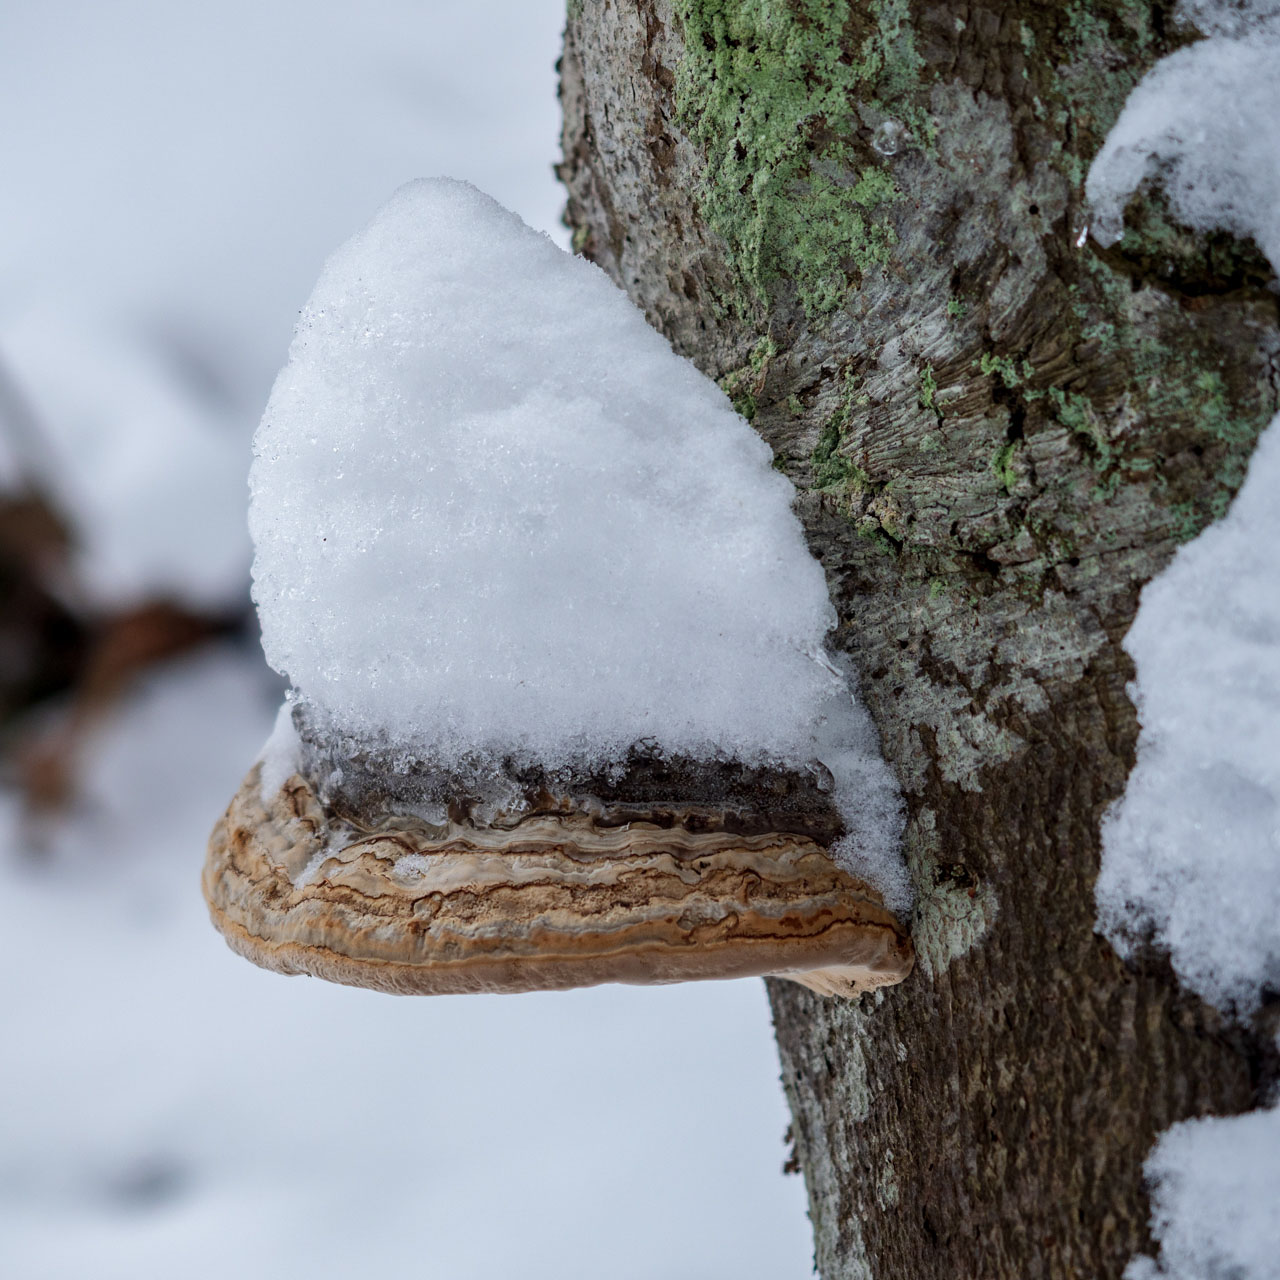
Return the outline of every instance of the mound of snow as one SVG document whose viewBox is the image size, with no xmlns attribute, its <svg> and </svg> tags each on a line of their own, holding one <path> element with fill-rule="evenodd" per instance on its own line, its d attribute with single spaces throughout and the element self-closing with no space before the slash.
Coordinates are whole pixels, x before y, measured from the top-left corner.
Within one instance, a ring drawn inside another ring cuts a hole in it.
<svg viewBox="0 0 1280 1280">
<path fill-rule="evenodd" d="M 1230 1118 L 1210 1117 L 1186 1121 L 1166 1130 L 1145 1165 L 1145 1172 L 1154 1185 L 1152 1229 L 1161 1246 L 1159 1265 L 1150 1258 L 1135 1259 L 1126 1270 L 1124 1280 L 1280 1280 L 1280 1252 L 1276 1246 L 1276 1191 L 1280 1184 L 1280 1110 L 1273 1108 Z"/>
<path fill-rule="evenodd" d="M 477 759 L 559 767 L 620 762 L 635 744 L 693 758 L 828 765 L 855 845 L 874 862 L 897 865 L 898 797 L 869 723 L 823 645 L 836 616 L 791 506 L 793 486 L 771 467 L 771 453 L 713 383 L 680 357 L 596 266 L 568 254 L 469 184 L 433 179 L 405 185 L 365 228 L 329 259 L 305 311 L 255 440 L 250 523 L 256 548 L 255 591 L 268 661 L 288 677 L 324 733 L 394 761 L 473 769 Z"/>
</svg>

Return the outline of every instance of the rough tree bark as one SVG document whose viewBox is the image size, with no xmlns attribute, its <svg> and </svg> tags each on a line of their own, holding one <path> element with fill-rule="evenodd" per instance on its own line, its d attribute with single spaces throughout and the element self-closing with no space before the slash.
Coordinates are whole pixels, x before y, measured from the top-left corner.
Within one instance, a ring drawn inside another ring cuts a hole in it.
<svg viewBox="0 0 1280 1280">
<path fill-rule="evenodd" d="M 827 1278 L 1119 1276 L 1129 1256 L 1150 1246 L 1141 1164 L 1159 1130 L 1182 1117 L 1253 1106 L 1268 1069 L 1256 1034 L 1235 1029 L 1179 987 L 1157 957 L 1127 968 L 1093 929 L 1100 815 L 1124 788 L 1138 733 L 1122 642 L 1143 583 L 1231 500 L 1258 432 L 1276 410 L 1280 332 L 1264 262 L 1249 246 L 1185 235 L 1150 190 L 1130 204 L 1128 235 L 1113 252 L 1085 238 L 1084 173 L 1130 89 L 1155 60 L 1192 36 L 1172 22 L 1172 5 L 1105 0 L 980 5 L 899 0 L 571 0 L 562 73 L 564 164 L 575 245 L 621 284 L 676 347 L 722 383 L 799 488 L 798 508 L 840 611 L 838 642 L 857 657 L 868 702 L 908 798 L 907 858 L 920 898 L 913 925 L 920 964 L 908 984 L 861 1004 L 826 1000 L 784 983 L 771 991 L 798 1156 L 808 1183 L 819 1270 Z"/>
</svg>

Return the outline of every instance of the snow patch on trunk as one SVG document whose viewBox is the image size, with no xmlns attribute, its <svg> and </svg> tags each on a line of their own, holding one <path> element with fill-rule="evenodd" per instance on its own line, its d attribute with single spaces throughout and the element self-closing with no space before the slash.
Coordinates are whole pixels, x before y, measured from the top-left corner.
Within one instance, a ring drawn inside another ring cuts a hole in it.
<svg viewBox="0 0 1280 1280">
<path fill-rule="evenodd" d="M 1245 482 L 1226 517 L 1181 550 L 1167 570 L 1148 585 L 1126 644 L 1139 673 L 1132 691 L 1142 724 L 1137 761 L 1124 797 L 1108 814 L 1103 825 L 1104 858 L 1097 889 L 1100 928 L 1125 955 L 1149 937 L 1168 951 L 1181 981 L 1221 1008 L 1247 1013 L 1257 1007 L 1265 989 L 1280 987 L 1280 503 L 1280 435 L 1272 424 L 1259 442 Z"/>
<path fill-rule="evenodd" d="M 1125 1270 L 1125 1280 L 1280 1280 L 1280 1250 L 1277 1246 L 1276 1191 L 1280 1184 L 1280 1110 L 1272 1108 L 1234 1117 L 1192 1119 L 1170 1127 L 1161 1138 L 1143 1168 L 1153 1186 L 1153 1232 L 1162 1245 L 1159 1264 L 1146 1256 L 1135 1260 Z"/>
</svg>

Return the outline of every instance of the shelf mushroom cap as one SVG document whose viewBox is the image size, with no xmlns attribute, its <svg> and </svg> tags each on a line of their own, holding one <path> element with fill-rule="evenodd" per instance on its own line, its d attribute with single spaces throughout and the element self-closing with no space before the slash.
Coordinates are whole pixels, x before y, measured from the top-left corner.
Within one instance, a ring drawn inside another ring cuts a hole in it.
<svg viewBox="0 0 1280 1280">
<path fill-rule="evenodd" d="M 254 766 L 212 834 L 202 883 L 213 921 L 235 951 L 265 968 L 406 995 L 560 989 L 614 982 L 641 984 L 772 975 L 793 979 L 827 995 L 850 995 L 903 980 L 914 963 L 910 939 L 875 891 L 836 865 L 822 845 L 805 835 L 778 831 L 752 835 L 640 821 L 605 826 L 584 810 L 534 814 L 505 827 L 453 822 L 434 825 L 409 816 L 385 818 L 374 830 L 354 828 L 327 809 L 306 777 L 295 773 L 272 795 L 261 794 L 259 765 Z"/>
</svg>

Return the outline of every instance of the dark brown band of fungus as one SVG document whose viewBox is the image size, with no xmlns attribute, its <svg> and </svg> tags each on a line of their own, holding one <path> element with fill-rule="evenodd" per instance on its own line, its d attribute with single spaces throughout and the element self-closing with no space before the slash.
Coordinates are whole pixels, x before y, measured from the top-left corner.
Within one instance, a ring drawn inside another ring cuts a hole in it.
<svg viewBox="0 0 1280 1280">
<path fill-rule="evenodd" d="M 487 758 L 471 775 L 461 769 L 435 770 L 427 762 L 398 760 L 396 751 L 338 740 L 326 728 L 312 724 L 303 704 L 293 710 L 302 746 L 302 767 L 328 806 L 363 822 L 378 821 L 407 812 L 447 808 L 453 822 L 468 823 L 495 793 L 506 795 L 506 810 L 488 818 L 488 825 L 512 824 L 540 814 L 588 812 L 599 826 L 620 826 L 639 821 L 700 831 L 728 831 L 744 835 L 783 832 L 806 835 L 827 847 L 839 837 L 844 826 L 831 796 L 831 774 L 817 761 L 804 771 L 727 760 L 711 761 L 667 754 L 640 743 L 616 766 L 554 770 L 507 760 L 496 765 Z"/>
<path fill-rule="evenodd" d="M 605 823 L 584 812 L 533 813 L 508 827 L 390 817 L 359 830 L 336 817 L 299 773 L 272 796 L 260 795 L 260 768 L 255 765 L 211 836 L 203 886 L 214 922 L 233 949 L 263 967 L 403 994 L 521 991 L 614 983 L 657 983 L 773 974 L 797 980 L 825 994 L 850 995 L 903 980 L 913 963 L 910 940 L 874 891 L 839 868 L 813 838 L 783 830 L 746 835 L 726 829 L 694 830 L 682 821 Z"/>
</svg>

